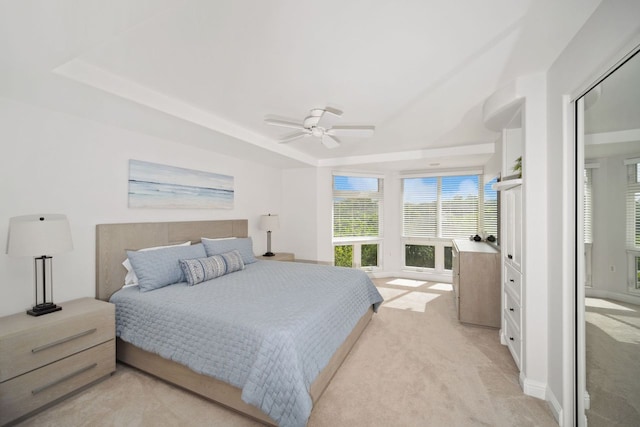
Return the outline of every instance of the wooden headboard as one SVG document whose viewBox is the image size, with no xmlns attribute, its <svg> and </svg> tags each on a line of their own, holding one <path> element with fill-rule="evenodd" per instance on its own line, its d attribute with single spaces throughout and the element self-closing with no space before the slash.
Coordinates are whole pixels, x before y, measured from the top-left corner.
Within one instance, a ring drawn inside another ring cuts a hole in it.
<svg viewBox="0 0 640 427">
<path fill-rule="evenodd" d="M 126 270 L 121 264 L 126 258 L 126 250 L 136 250 L 149 247 L 182 243 L 189 240 L 193 243 L 198 243 L 202 237 L 218 238 L 225 237 L 248 237 L 248 223 L 246 219 L 234 220 L 143 223 L 101 224 L 96 225 L 96 298 L 102 300 L 108 300 L 112 294 L 123 286 Z"/>
</svg>

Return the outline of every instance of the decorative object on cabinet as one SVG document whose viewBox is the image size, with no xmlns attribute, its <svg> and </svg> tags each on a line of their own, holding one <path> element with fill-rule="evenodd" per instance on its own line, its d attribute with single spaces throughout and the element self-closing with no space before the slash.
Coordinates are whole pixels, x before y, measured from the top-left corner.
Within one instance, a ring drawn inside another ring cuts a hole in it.
<svg viewBox="0 0 640 427">
<path fill-rule="evenodd" d="M 453 285 L 456 302 L 457 315 L 460 322 L 490 327 L 499 328 L 501 323 L 500 278 L 500 252 L 486 243 L 463 239 L 454 239 L 452 248 L 453 264 Z"/>
<path fill-rule="evenodd" d="M 521 178 L 522 176 L 522 155 L 515 160 L 514 168 L 513 166 L 513 171 L 516 172 L 518 178 Z"/>
<path fill-rule="evenodd" d="M 262 215 L 259 226 L 262 231 L 267 231 L 267 250 L 265 254 L 262 255 L 265 257 L 271 257 L 275 255 L 271 250 L 271 231 L 279 229 L 279 219 L 278 215 L 273 215 L 269 214 L 267 215 Z"/>
<path fill-rule="evenodd" d="M 21 313 L 0 318 L 0 425 L 19 422 L 36 411 L 52 404 L 106 377 L 115 371 L 115 305 L 91 298 L 85 298 L 61 303 L 63 310 L 44 317 L 33 317 Z"/>
<path fill-rule="evenodd" d="M 232 209 L 234 202 L 234 178 L 231 176 L 196 170 L 158 164 L 136 160 L 129 160 L 129 200 L 128 204 L 130 208 L 175 208 Z"/>
<path fill-rule="evenodd" d="M 69 223 L 65 215 L 57 214 L 43 214 L 39 215 L 27 215 L 10 218 L 8 243 L 6 253 L 11 256 L 34 256 L 35 305 L 27 313 L 33 316 L 38 316 L 61 310 L 61 307 L 53 303 L 52 255 L 69 251 L 73 249 Z"/>
</svg>

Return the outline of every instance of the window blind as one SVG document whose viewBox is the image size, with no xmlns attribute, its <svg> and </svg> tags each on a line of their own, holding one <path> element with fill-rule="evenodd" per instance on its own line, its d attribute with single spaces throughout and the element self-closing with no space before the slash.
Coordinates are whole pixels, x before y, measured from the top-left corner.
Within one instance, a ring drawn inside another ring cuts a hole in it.
<svg viewBox="0 0 640 427">
<path fill-rule="evenodd" d="M 584 242 L 588 244 L 593 243 L 592 226 L 593 207 L 592 184 L 592 169 L 586 167 L 584 170 L 584 238 Z"/>
<path fill-rule="evenodd" d="M 431 177 L 427 178 L 407 178 L 403 179 L 403 236 L 408 237 L 437 237 L 438 233 L 438 223 L 437 219 L 438 207 L 439 181 L 439 177 Z"/>
<path fill-rule="evenodd" d="M 380 229 L 383 195 L 381 178 L 373 177 L 334 175 L 333 180 L 333 238 L 360 237 L 379 237 L 381 233 Z"/>
<path fill-rule="evenodd" d="M 640 163 L 627 164 L 627 206 L 626 210 L 627 228 L 627 248 L 630 249 L 640 250 L 640 184 L 639 180 L 640 176 L 640 170 L 639 172 Z"/>
<path fill-rule="evenodd" d="M 403 237 L 432 238 L 446 238 L 467 237 L 478 232 L 478 218 L 479 206 L 478 191 L 479 177 L 475 175 L 464 175 L 460 176 L 403 178 Z"/>
<path fill-rule="evenodd" d="M 493 185 L 497 182 L 497 178 L 494 178 L 486 183 L 483 188 L 483 230 L 487 236 L 492 235 L 496 238 L 498 235 L 498 194 L 497 190 L 493 189 Z"/>
</svg>

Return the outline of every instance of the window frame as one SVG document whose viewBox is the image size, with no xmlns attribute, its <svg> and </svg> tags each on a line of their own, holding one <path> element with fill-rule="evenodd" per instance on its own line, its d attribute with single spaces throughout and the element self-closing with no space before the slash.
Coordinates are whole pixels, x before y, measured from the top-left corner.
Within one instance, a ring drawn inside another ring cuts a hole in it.
<svg viewBox="0 0 640 427">
<path fill-rule="evenodd" d="M 333 262 L 335 266 L 335 246 L 352 246 L 353 255 L 352 268 L 358 268 L 370 272 L 382 270 L 383 253 L 384 215 L 384 176 L 377 174 L 356 173 L 350 172 L 334 171 L 331 176 L 332 196 L 332 205 L 331 224 L 332 236 Z M 337 197 L 344 198 L 369 198 L 377 200 L 378 216 L 378 236 L 351 236 L 335 237 L 335 200 Z M 335 176 L 361 178 L 374 178 L 378 180 L 378 191 L 374 192 L 366 191 L 335 190 Z M 377 253 L 377 265 L 361 267 L 362 245 L 377 244 L 378 248 Z"/>
<path fill-rule="evenodd" d="M 638 239 L 639 232 L 638 227 L 638 222 L 640 215 L 636 198 L 640 193 L 640 158 L 625 159 L 624 164 L 627 170 L 626 197 L 626 228 L 625 232 L 626 236 L 627 270 L 627 293 L 635 295 L 640 295 L 640 283 L 638 280 L 638 268 L 637 260 L 640 256 L 640 243 Z"/>
</svg>

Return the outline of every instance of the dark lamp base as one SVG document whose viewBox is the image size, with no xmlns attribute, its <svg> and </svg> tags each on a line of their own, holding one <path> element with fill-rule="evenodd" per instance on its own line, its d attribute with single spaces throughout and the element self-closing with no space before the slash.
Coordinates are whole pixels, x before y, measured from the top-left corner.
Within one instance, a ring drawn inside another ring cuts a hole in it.
<svg viewBox="0 0 640 427">
<path fill-rule="evenodd" d="M 270 257 L 271 257 L 276 255 L 272 252 L 267 252 L 263 254 L 263 256 Z"/>
<path fill-rule="evenodd" d="M 62 307 L 57 305 L 53 303 L 45 303 L 41 304 L 38 304 L 32 307 L 32 309 L 27 311 L 27 314 L 34 316 L 38 316 L 62 310 Z"/>
</svg>

